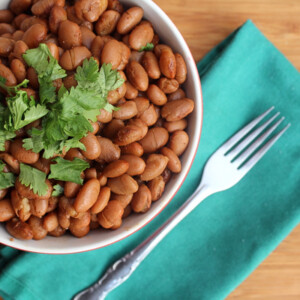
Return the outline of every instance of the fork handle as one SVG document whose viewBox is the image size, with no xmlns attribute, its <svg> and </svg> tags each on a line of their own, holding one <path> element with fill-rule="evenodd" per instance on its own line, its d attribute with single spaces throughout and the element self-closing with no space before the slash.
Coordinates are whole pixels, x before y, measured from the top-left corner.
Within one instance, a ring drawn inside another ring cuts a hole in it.
<svg viewBox="0 0 300 300">
<path fill-rule="evenodd" d="M 76 295 L 72 300 L 103 300 L 109 292 L 114 289 L 127 280 L 139 265 L 165 236 L 182 220 L 200 203 L 207 197 L 213 193 L 207 186 L 200 185 L 196 190 L 184 203 L 167 221 L 142 243 L 113 264 L 100 279 L 98 282 Z"/>
</svg>

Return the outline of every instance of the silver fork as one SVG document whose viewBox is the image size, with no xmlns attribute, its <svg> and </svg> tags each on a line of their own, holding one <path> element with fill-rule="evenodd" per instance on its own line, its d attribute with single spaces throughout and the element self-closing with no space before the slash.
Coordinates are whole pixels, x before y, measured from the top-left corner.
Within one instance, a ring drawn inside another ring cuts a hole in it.
<svg viewBox="0 0 300 300">
<path fill-rule="evenodd" d="M 164 237 L 184 218 L 209 195 L 228 189 L 240 181 L 283 134 L 290 126 L 289 124 L 267 141 L 268 138 L 280 124 L 284 120 L 284 116 L 271 126 L 268 126 L 278 117 L 279 113 L 277 113 L 257 129 L 253 130 L 275 107 L 271 107 L 266 112 L 259 116 L 239 131 L 217 150 L 210 158 L 207 162 L 204 169 L 201 182 L 195 191 L 185 202 L 164 224 L 142 243 L 111 266 L 100 280 L 85 290 L 76 295 L 73 300 L 98 300 L 105 299 L 107 294 L 128 279 L 138 266 Z"/>
</svg>

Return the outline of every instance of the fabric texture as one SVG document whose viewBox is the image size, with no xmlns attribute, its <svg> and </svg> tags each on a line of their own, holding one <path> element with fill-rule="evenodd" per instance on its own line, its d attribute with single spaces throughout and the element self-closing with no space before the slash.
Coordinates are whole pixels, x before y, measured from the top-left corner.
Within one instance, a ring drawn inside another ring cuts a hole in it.
<svg viewBox="0 0 300 300">
<path fill-rule="evenodd" d="M 161 214 L 147 226 L 127 239 L 105 248 L 85 253 L 59 256 L 25 253 L 5 247 L 0 252 L 0 293 L 7 299 L 30 300 L 46 300 L 68 299 L 97 280 L 112 263 L 136 246 L 164 222 L 180 206 L 196 187 L 201 177 L 202 168 L 210 155 L 228 138 L 241 127 L 273 105 L 286 117 L 285 125 L 288 121 L 293 125 L 266 155 L 242 181 L 229 190 L 210 196 L 171 232 L 137 269 L 128 281 L 109 294 L 107 299 L 132 300 L 174 299 L 205 300 L 223 299 L 245 279 L 275 248 L 300 221 L 300 161 L 299 157 L 300 141 L 300 74 L 287 60 L 262 34 L 250 20 L 208 54 L 198 65 L 202 83 L 204 104 L 204 120 L 201 140 L 195 162 L 184 184 L 176 196 Z"/>
</svg>

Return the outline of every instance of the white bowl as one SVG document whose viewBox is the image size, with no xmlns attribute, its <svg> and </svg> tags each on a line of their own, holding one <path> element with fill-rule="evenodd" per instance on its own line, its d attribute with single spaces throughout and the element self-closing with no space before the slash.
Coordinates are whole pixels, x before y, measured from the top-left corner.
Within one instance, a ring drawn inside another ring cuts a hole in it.
<svg viewBox="0 0 300 300">
<path fill-rule="evenodd" d="M 149 211 L 144 214 L 134 214 L 124 220 L 122 227 L 116 231 L 102 230 L 96 230 L 92 231 L 85 237 L 79 239 L 67 234 L 58 238 L 47 236 L 45 239 L 38 241 L 33 240 L 27 241 L 12 239 L 5 229 L 4 225 L 0 225 L 0 243 L 5 245 L 25 251 L 32 252 L 52 254 L 66 254 L 82 252 L 92 250 L 110 245 L 129 236 L 143 227 L 159 214 L 171 200 L 177 192 L 185 179 L 193 162 L 199 143 L 202 125 L 203 112 L 201 86 L 197 68 L 192 55 L 184 39 L 176 27 L 166 14 L 153 2 L 149 0 L 121 0 L 122 4 L 129 6 L 139 6 L 143 8 L 145 13 L 144 17 L 152 23 L 161 40 L 166 44 L 171 46 L 173 50 L 182 54 L 186 61 L 188 72 L 187 80 L 184 87 L 188 97 L 195 101 L 195 110 L 189 117 L 188 133 L 190 138 L 190 142 L 185 154 L 181 157 L 182 165 L 182 169 L 181 173 L 173 177 L 167 185 L 163 195 L 161 199 L 153 203 Z M 6 9 L 10 0 L 0 0 L 0 9 Z"/>
</svg>

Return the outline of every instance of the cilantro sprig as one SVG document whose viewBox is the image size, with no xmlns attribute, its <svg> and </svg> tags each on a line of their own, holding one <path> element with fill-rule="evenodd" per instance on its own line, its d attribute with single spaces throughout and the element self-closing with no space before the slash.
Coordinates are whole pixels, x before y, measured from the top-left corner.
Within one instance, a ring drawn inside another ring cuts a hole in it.
<svg viewBox="0 0 300 300">
<path fill-rule="evenodd" d="M 124 82 L 117 71 L 112 70 L 111 64 L 103 64 L 100 70 L 96 61 L 92 58 L 84 61 L 82 66 L 78 67 L 76 71 L 75 78 L 78 84 L 76 87 L 73 87 L 68 91 L 63 85 L 58 94 L 56 102 L 49 107 L 49 112 L 43 120 L 42 129 L 39 130 L 35 129 L 29 132 L 30 137 L 24 140 L 24 148 L 36 152 L 44 151 L 43 157 L 50 158 L 55 154 L 59 154 L 72 148 L 86 149 L 80 141 L 88 132 L 93 130 L 90 121 L 96 121 L 99 114 L 99 110 L 103 108 L 110 111 L 114 110 L 114 107 L 107 102 L 107 98 L 109 91 L 114 90 L 121 86 Z"/>
<path fill-rule="evenodd" d="M 50 168 L 51 169 L 51 173 L 48 178 L 50 179 L 54 179 L 64 181 L 70 181 L 78 184 L 82 184 L 83 183 L 83 179 L 81 178 L 81 174 L 85 169 L 89 168 L 89 163 L 88 163 L 83 160 L 76 158 L 72 161 L 65 160 L 60 157 L 58 157 L 52 160 L 56 162 L 56 164 L 52 164 Z"/>
<path fill-rule="evenodd" d="M 20 170 L 19 181 L 24 185 L 28 187 L 33 190 L 34 193 L 39 195 L 42 196 L 46 195 L 48 190 L 48 186 L 45 181 L 46 181 L 46 174 L 43 172 L 30 166 L 21 163 L 20 166 Z"/>
<path fill-rule="evenodd" d="M 146 46 L 141 47 L 139 50 L 139 52 L 148 51 L 152 51 L 154 48 L 154 44 L 152 43 L 147 43 Z"/>
<path fill-rule="evenodd" d="M 15 176 L 14 174 L 9 172 L 7 173 L 4 172 L 4 169 L 5 165 L 0 159 L 0 190 L 8 188 L 14 186 L 15 182 Z"/>
</svg>

